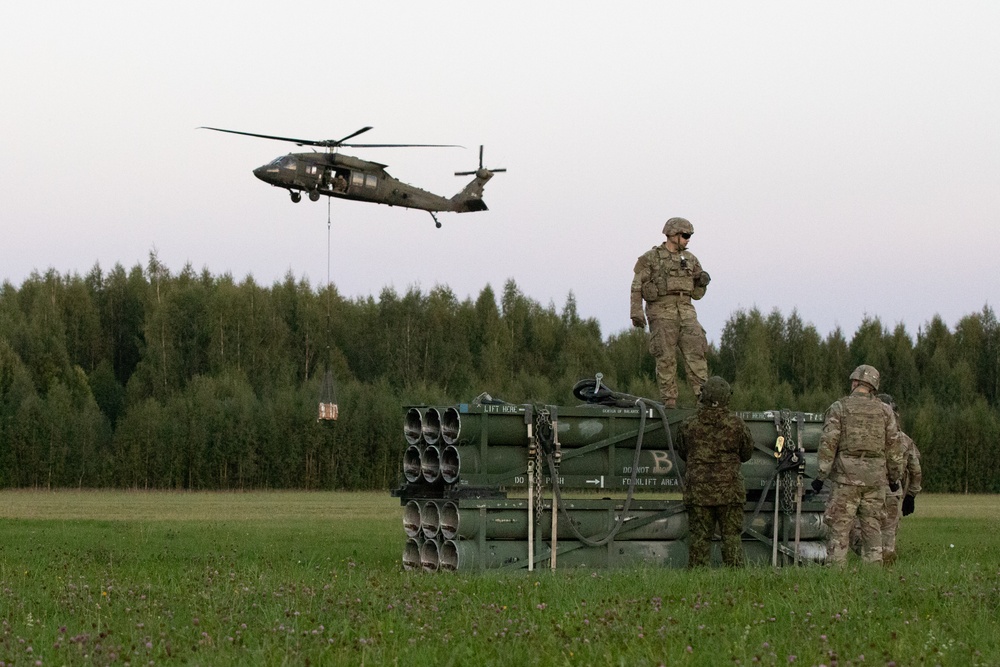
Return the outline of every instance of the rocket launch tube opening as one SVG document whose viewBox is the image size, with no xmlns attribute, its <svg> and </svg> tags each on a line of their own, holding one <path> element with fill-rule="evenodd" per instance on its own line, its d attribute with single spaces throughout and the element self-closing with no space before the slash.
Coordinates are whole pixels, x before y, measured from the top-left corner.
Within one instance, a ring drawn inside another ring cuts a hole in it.
<svg viewBox="0 0 1000 667">
<path fill-rule="evenodd" d="M 441 435 L 441 419 L 439 411 L 435 408 L 429 408 L 422 414 L 422 434 L 424 442 L 429 445 L 433 445 L 437 443 Z"/>
<path fill-rule="evenodd" d="M 418 445 L 422 440 L 422 416 L 420 410 L 416 408 L 410 408 L 407 412 L 404 419 L 404 436 L 408 445 Z"/>
</svg>

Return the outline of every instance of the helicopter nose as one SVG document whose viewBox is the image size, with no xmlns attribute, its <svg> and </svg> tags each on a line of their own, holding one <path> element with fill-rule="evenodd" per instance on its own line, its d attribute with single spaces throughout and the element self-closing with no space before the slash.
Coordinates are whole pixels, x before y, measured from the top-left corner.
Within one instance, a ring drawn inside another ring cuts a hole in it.
<svg viewBox="0 0 1000 667">
<path fill-rule="evenodd" d="M 268 180 L 266 177 L 266 165 L 254 169 L 253 174 L 259 179 L 266 182 Z"/>
</svg>

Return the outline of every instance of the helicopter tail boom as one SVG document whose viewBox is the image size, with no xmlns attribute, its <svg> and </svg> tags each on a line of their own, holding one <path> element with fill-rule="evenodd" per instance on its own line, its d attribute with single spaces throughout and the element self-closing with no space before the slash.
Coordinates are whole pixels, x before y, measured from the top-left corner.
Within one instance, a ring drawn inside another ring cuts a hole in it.
<svg viewBox="0 0 1000 667">
<path fill-rule="evenodd" d="M 456 172 L 455 176 L 472 175 L 476 176 L 462 191 L 451 199 L 455 212 L 473 212 L 489 210 L 482 198 L 485 184 L 497 173 L 507 171 L 503 168 L 489 169 L 483 167 L 483 146 L 481 145 L 479 151 L 479 164 L 478 169 L 474 171 Z"/>
<path fill-rule="evenodd" d="M 450 199 L 456 212 L 475 212 L 489 210 L 482 198 L 485 184 L 492 178 L 493 173 L 485 169 L 480 169 L 475 172 L 476 176 L 473 180 L 468 183 L 463 190 Z"/>
</svg>

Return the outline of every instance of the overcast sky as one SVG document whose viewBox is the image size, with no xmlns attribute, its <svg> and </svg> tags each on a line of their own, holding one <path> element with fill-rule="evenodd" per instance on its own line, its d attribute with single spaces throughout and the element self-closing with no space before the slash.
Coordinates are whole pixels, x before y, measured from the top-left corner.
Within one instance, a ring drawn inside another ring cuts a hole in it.
<svg viewBox="0 0 1000 667">
<path fill-rule="evenodd" d="M 714 279 L 698 310 L 710 340 L 718 342 L 724 323 L 739 308 L 794 310 L 824 335 L 839 325 L 849 338 L 865 316 L 877 316 L 890 328 L 902 321 L 912 335 L 937 313 L 950 325 L 996 301 L 1000 277 L 1000 2 L 978 2 L 491 2 L 275 2 L 238 1 L 53 2 L 42 0 L 0 7 L 0 278 L 19 286 L 34 270 L 86 274 L 93 266 L 144 265 L 152 249 L 174 274 L 186 265 L 269 285 L 290 271 L 319 287 L 327 274 L 327 201 L 291 203 L 287 193 L 256 180 L 250 170 L 298 147 L 290 144 L 194 129 L 206 125 L 259 133 L 316 139 L 339 138 L 369 124 L 375 128 L 357 141 L 462 144 L 466 149 L 356 149 L 344 152 L 384 163 L 398 179 L 450 197 L 468 181 L 452 173 L 476 167 L 478 144 L 485 144 L 486 166 L 508 168 L 486 186 L 487 213 L 441 214 L 440 230 L 426 212 L 333 200 L 331 279 L 346 297 L 448 285 L 461 300 L 513 278 L 528 297 L 561 310 L 572 291 L 581 316 L 598 318 L 605 336 L 629 327 L 628 294 L 635 257 L 663 240 L 660 229 L 669 216 L 687 216 L 697 229 L 690 246 Z"/>
</svg>

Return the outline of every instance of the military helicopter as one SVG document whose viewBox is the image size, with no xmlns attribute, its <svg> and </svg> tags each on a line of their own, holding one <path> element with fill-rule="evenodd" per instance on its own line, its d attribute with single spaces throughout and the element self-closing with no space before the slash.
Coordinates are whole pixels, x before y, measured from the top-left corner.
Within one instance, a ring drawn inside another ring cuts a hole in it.
<svg viewBox="0 0 1000 667">
<path fill-rule="evenodd" d="M 478 169 L 474 171 L 454 172 L 456 176 L 475 175 L 474 179 L 453 197 L 447 198 L 399 181 L 385 171 L 386 165 L 345 155 L 336 151 L 342 147 L 386 148 L 409 147 L 459 147 L 452 145 L 407 144 L 370 144 L 346 143 L 351 139 L 372 129 L 368 125 L 338 140 L 312 140 L 266 135 L 212 127 L 198 128 L 294 143 L 300 146 L 313 146 L 326 148 L 327 152 L 289 153 L 253 170 L 254 175 L 262 181 L 289 191 L 292 202 L 298 203 L 305 191 L 311 201 L 318 201 L 321 195 L 338 198 L 397 206 L 428 211 L 439 229 L 441 225 L 435 214 L 439 212 L 473 212 L 489 210 L 482 198 L 484 186 L 494 175 L 507 169 L 488 169 L 483 166 L 483 147 L 480 146 Z"/>
</svg>

